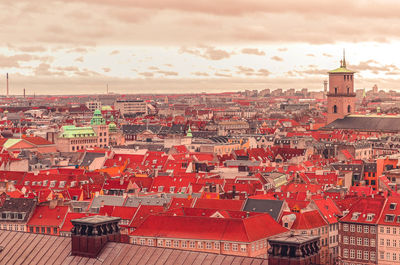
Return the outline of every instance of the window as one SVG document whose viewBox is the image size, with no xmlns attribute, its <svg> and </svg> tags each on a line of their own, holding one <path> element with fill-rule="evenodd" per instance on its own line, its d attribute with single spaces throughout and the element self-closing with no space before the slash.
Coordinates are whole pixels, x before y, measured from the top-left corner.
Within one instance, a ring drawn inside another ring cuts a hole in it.
<svg viewBox="0 0 400 265">
<path fill-rule="evenodd" d="M 350 244 L 353 245 L 355 244 L 355 237 L 350 237 Z"/>
<path fill-rule="evenodd" d="M 146 241 L 145 239 L 140 239 L 140 245 L 145 245 Z"/>
<path fill-rule="evenodd" d="M 371 261 L 375 261 L 375 252 L 370 252 L 370 259 Z"/>
<path fill-rule="evenodd" d="M 187 248 L 187 241 L 181 241 L 181 247 L 183 248 Z"/>
<path fill-rule="evenodd" d="M 206 242 L 206 249 L 212 249 L 212 243 L 210 242 Z"/>
<path fill-rule="evenodd" d="M 352 224 L 350 226 L 350 232 L 355 232 L 355 226 L 356 225 Z"/>
<path fill-rule="evenodd" d="M 396 234 L 397 232 L 395 227 L 393 227 L 393 234 Z"/>
<path fill-rule="evenodd" d="M 380 239 L 380 246 L 384 246 L 384 239 Z"/>
<path fill-rule="evenodd" d="M 371 226 L 370 228 L 370 232 L 371 234 L 375 234 L 376 232 L 376 227 L 375 226 Z"/>
<path fill-rule="evenodd" d="M 57 227 L 54 227 L 53 230 L 53 234 L 57 234 L 58 232 L 58 231 Z"/>
<path fill-rule="evenodd" d="M 357 259 L 362 259 L 362 251 L 361 250 L 357 250 Z"/>
<path fill-rule="evenodd" d="M 361 237 L 357 237 L 357 245 L 360 245 L 358 246 L 362 245 L 362 238 Z"/>
<path fill-rule="evenodd" d="M 335 104 L 333 107 L 333 113 L 337 113 L 337 106 Z"/>
<path fill-rule="evenodd" d="M 395 262 L 396 258 L 396 253 L 393 253 L 393 259 Z"/>
<path fill-rule="evenodd" d="M 369 246 L 369 239 L 368 238 L 364 238 L 364 246 Z"/>
<path fill-rule="evenodd" d="M 371 247 L 375 247 L 375 239 L 371 239 L 370 241 L 370 245 Z"/>
<path fill-rule="evenodd" d="M 220 248 L 220 243 L 219 242 L 215 242 L 214 245 L 214 249 L 219 250 Z"/>
<path fill-rule="evenodd" d="M 232 244 L 232 251 L 238 251 L 238 244 Z"/>
<path fill-rule="evenodd" d="M 369 260 L 369 251 L 364 251 L 364 260 Z"/>
<path fill-rule="evenodd" d="M 380 229 L 380 233 L 384 233 L 384 227 L 381 226 Z"/>
<path fill-rule="evenodd" d="M 242 252 L 246 252 L 247 247 L 245 246 L 247 245 L 242 244 L 240 247 L 240 251 Z"/>
<path fill-rule="evenodd" d="M 173 242 L 173 246 L 176 248 L 179 248 L 179 241 L 178 240 L 174 240 Z"/>
<path fill-rule="evenodd" d="M 352 112 L 351 111 L 351 107 L 352 106 L 348 105 L 347 110 L 348 113 Z"/>
<path fill-rule="evenodd" d="M 204 246 L 203 242 L 199 241 L 201 242 L 198 242 L 198 249 L 203 249 L 204 247 Z"/>
<path fill-rule="evenodd" d="M 390 239 L 387 239 L 386 243 L 386 247 L 387 245 L 389 248 L 390 244 Z"/>
<path fill-rule="evenodd" d="M 386 259 L 389 260 L 390 260 L 390 253 L 386 253 Z"/>
<path fill-rule="evenodd" d="M 165 243 L 166 248 L 167 247 L 171 247 L 171 241 L 170 240 L 166 240 Z"/>
<path fill-rule="evenodd" d="M 49 227 L 47 227 L 47 234 L 51 234 L 51 228 Z"/>
<path fill-rule="evenodd" d="M 344 244 L 348 244 L 348 237 L 347 236 L 343 236 L 343 242 Z"/>
<path fill-rule="evenodd" d="M 396 243 L 398 243 L 396 241 L 398 240 L 394 239 L 393 238 L 392 245 L 394 247 L 396 247 Z"/>
<path fill-rule="evenodd" d="M 388 234 L 390 234 L 390 227 L 387 227 L 386 232 Z"/>
<path fill-rule="evenodd" d="M 159 247 L 163 247 L 163 240 L 161 239 L 160 238 L 157 242 L 157 244 Z"/>
<path fill-rule="evenodd" d="M 384 252 L 381 251 L 380 254 L 380 259 L 384 259 Z"/>
<path fill-rule="evenodd" d="M 153 239 L 148 239 L 148 246 L 153 246 L 154 244 L 154 243 Z"/>
<path fill-rule="evenodd" d="M 360 233 L 362 232 L 362 226 L 361 225 L 357 225 L 357 232 Z"/>
<path fill-rule="evenodd" d="M 343 249 L 343 256 L 344 258 L 348 258 L 348 249 Z"/>
<path fill-rule="evenodd" d="M 348 231 L 348 224 L 343 224 L 343 231 Z"/>
<path fill-rule="evenodd" d="M 34 232 L 34 230 L 32 226 L 29 227 L 29 232 L 32 233 Z"/>
<path fill-rule="evenodd" d="M 45 232 L 45 227 L 41 227 L 41 233 L 44 234 Z"/>
<path fill-rule="evenodd" d="M 225 251 L 229 251 L 230 249 L 229 243 L 224 243 L 224 249 Z"/>
<path fill-rule="evenodd" d="M 355 251 L 356 250 L 352 249 L 350 251 L 350 258 L 354 259 L 355 257 Z"/>
<path fill-rule="evenodd" d="M 195 247 L 195 242 L 194 241 L 190 241 L 189 246 L 190 248 L 194 249 Z"/>
<path fill-rule="evenodd" d="M 364 226 L 364 233 L 369 233 L 369 226 Z"/>
</svg>

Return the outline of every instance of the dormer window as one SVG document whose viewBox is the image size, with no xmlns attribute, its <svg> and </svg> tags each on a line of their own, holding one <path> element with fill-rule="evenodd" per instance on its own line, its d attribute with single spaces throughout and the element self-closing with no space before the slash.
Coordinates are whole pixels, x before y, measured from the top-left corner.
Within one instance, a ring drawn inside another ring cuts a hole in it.
<svg viewBox="0 0 400 265">
<path fill-rule="evenodd" d="M 389 209 L 391 210 L 395 210 L 397 205 L 397 203 L 390 203 Z"/>
<path fill-rule="evenodd" d="M 175 186 L 171 186 L 170 189 L 170 193 L 174 193 L 175 189 Z"/>
<path fill-rule="evenodd" d="M 395 215 L 391 215 L 387 214 L 386 216 L 385 214 L 385 222 L 393 222 L 395 218 Z"/>
<path fill-rule="evenodd" d="M 366 221 L 372 221 L 375 215 L 375 214 L 370 213 L 368 214 L 367 215 Z"/>
<path fill-rule="evenodd" d="M 159 186 L 158 188 L 158 192 L 163 192 L 164 187 L 163 186 Z"/>
<path fill-rule="evenodd" d="M 359 217 L 361 213 L 357 212 L 356 212 L 352 214 L 352 216 L 351 220 L 358 220 Z"/>
</svg>

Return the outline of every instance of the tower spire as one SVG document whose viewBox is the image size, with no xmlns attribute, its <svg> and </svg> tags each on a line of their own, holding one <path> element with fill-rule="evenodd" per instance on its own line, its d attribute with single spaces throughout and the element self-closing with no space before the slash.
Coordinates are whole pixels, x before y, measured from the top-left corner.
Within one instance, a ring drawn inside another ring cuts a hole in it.
<svg viewBox="0 0 400 265">
<path fill-rule="evenodd" d="M 345 49 L 343 49 L 343 58 L 342 67 L 345 68 L 346 68 L 345 52 Z"/>
</svg>

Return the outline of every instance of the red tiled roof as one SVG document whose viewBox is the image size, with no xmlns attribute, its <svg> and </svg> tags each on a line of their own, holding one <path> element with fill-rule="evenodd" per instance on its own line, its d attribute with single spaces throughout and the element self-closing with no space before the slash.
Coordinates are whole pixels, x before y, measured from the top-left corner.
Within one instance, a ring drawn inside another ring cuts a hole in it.
<svg viewBox="0 0 400 265">
<path fill-rule="evenodd" d="M 195 202 L 194 206 L 193 207 L 195 208 L 199 208 L 227 210 L 233 210 L 240 211 L 242 208 L 245 201 L 243 200 L 238 200 L 218 199 L 202 199 L 198 198 Z"/>
<path fill-rule="evenodd" d="M 245 219 L 233 218 L 215 218 L 191 216 L 179 216 L 151 215 L 130 235 L 137 236 L 159 237 L 174 238 L 180 238 L 214 240 L 240 242 L 253 242 L 257 240 L 267 238 L 274 235 L 286 232 L 287 230 L 274 221 L 268 214 L 260 214 Z"/>
<path fill-rule="evenodd" d="M 56 226 L 60 227 L 64 221 L 66 215 L 68 211 L 68 206 L 58 206 L 52 209 L 48 206 L 37 206 L 32 216 L 27 224 L 29 226 Z"/>
</svg>

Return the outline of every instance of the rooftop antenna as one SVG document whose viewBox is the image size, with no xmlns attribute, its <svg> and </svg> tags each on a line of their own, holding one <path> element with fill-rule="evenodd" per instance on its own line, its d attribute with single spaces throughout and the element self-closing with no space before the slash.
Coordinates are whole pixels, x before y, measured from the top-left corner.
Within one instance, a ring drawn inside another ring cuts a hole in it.
<svg viewBox="0 0 400 265">
<path fill-rule="evenodd" d="M 346 64 L 345 55 L 345 49 L 343 49 L 343 68 L 346 68 Z"/>
<path fill-rule="evenodd" d="M 6 94 L 7 92 L 7 98 L 9 95 L 9 77 L 7 72 L 6 77 L 6 83 L 7 81 L 6 85 L 7 89 Z"/>
</svg>

